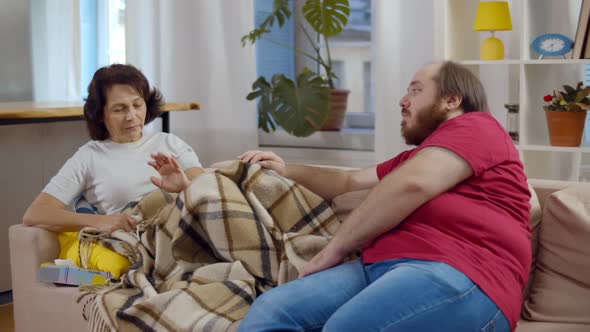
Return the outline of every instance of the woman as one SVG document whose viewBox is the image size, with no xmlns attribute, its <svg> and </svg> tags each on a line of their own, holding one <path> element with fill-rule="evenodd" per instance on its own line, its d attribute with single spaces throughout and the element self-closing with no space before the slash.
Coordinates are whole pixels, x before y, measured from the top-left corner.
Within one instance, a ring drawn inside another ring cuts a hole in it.
<svg viewBox="0 0 590 332">
<path fill-rule="evenodd" d="M 24 225 L 41 227 L 53 231 L 76 231 L 88 225 L 109 232 L 117 230 L 131 231 L 135 228 L 136 220 L 119 212 L 130 202 L 137 201 L 158 187 L 169 192 L 178 192 L 186 188 L 190 181 L 202 172 L 200 161 L 192 148 L 179 138 L 171 134 L 161 133 L 143 135 L 144 125 L 152 121 L 158 116 L 162 98 L 160 92 L 155 87 L 151 90 L 146 77 L 136 68 L 130 65 L 114 64 L 97 70 L 88 88 L 88 95 L 84 107 L 84 116 L 92 140 L 81 147 L 65 164 L 30 205 L 23 218 Z M 96 207 L 99 214 L 84 214 L 72 212 L 66 209 L 81 193 L 91 205 Z"/>
</svg>

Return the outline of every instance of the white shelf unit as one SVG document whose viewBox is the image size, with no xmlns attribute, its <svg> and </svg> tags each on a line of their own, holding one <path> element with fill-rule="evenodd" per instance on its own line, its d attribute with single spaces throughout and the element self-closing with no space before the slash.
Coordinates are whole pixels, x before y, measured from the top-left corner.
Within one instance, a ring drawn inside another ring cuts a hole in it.
<svg viewBox="0 0 590 332">
<path fill-rule="evenodd" d="M 519 133 L 520 139 L 518 147 L 528 177 L 555 180 L 590 181 L 590 146 L 583 146 L 576 148 L 554 147 L 549 144 L 545 115 L 543 109 L 543 97 L 556 89 L 562 90 L 562 84 L 574 85 L 583 79 L 584 64 L 590 64 L 590 60 L 576 60 L 561 58 L 545 58 L 540 61 L 530 46 L 533 39 L 542 33 L 559 33 L 574 39 L 582 0 L 508 0 L 513 26 L 511 31 L 499 31 L 494 34 L 503 41 L 505 49 L 505 59 L 493 61 L 479 60 L 479 50 L 481 43 L 491 33 L 472 31 L 478 0 L 435 0 L 435 6 L 435 59 L 456 61 L 465 65 L 477 74 L 486 89 L 491 114 L 506 127 L 507 119 L 507 111 L 503 105 L 507 103 L 519 103 Z"/>
</svg>

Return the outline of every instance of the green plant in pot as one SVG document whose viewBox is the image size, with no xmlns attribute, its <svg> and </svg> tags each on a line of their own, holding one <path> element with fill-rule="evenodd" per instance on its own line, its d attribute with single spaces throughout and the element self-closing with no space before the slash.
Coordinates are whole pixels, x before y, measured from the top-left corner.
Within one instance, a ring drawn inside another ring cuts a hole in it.
<svg viewBox="0 0 590 332">
<path fill-rule="evenodd" d="M 279 126 L 292 135 L 300 137 L 306 137 L 321 129 L 331 130 L 340 128 L 344 119 L 344 113 L 346 109 L 346 99 L 349 91 L 345 90 L 335 89 L 333 79 L 336 77 L 332 69 L 333 64 L 330 54 L 328 39 L 339 34 L 347 24 L 350 11 L 348 0 L 306 0 L 301 9 L 301 14 L 313 32 L 307 28 L 300 22 L 295 23 L 311 46 L 313 53 L 295 48 L 296 52 L 314 61 L 317 65 L 319 71 L 315 72 L 306 67 L 296 76 L 295 81 L 291 80 L 281 73 L 274 74 L 269 81 L 261 76 L 252 85 L 252 92 L 248 93 L 247 100 L 253 100 L 258 99 L 258 115 L 259 127 L 266 132 L 273 131 Z M 243 47 L 249 42 L 253 44 L 270 32 L 270 28 L 276 23 L 281 28 L 292 15 L 288 0 L 273 0 L 273 10 L 265 20 L 255 29 L 250 32 L 241 39 Z M 331 106 L 339 108 L 343 115 L 336 115 L 337 121 L 328 125 L 331 110 Z M 322 51 L 317 39 L 322 41 L 325 52 Z M 286 47 L 291 47 L 269 39 L 267 40 Z"/>
<path fill-rule="evenodd" d="M 590 109 L 590 87 L 584 87 L 583 82 L 579 82 L 575 88 L 568 85 L 563 86 L 563 91 L 556 91 L 543 97 L 548 104 L 544 106 L 549 134 L 550 144 L 554 146 L 566 146 L 575 147 L 580 145 L 581 139 L 583 134 L 587 110 Z"/>
</svg>

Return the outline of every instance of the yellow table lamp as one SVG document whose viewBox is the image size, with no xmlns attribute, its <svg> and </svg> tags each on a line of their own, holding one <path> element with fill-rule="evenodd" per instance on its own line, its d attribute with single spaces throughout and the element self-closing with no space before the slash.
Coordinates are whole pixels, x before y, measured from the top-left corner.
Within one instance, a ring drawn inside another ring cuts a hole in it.
<svg viewBox="0 0 590 332">
<path fill-rule="evenodd" d="M 502 41 L 494 36 L 494 31 L 507 30 L 512 30 L 512 26 L 511 21 L 508 3 L 504 1 L 481 1 L 478 4 L 473 30 L 478 31 L 490 31 L 493 35 L 483 41 L 480 50 L 480 58 L 483 60 L 500 60 L 504 58 L 504 47 Z"/>
</svg>

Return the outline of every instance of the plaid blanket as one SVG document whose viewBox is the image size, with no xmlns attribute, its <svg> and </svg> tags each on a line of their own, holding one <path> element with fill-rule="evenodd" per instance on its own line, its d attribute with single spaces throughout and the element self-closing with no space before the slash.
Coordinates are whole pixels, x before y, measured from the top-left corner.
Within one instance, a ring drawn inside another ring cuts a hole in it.
<svg viewBox="0 0 590 332">
<path fill-rule="evenodd" d="M 84 313 L 91 331 L 121 330 L 126 331 L 224 331 L 232 322 L 242 318 L 258 294 L 295 278 L 303 265 L 325 246 L 340 224 L 325 201 L 305 188 L 260 166 L 233 161 L 225 168 L 202 174 L 179 196 L 157 191 L 149 195 L 125 213 L 141 216 L 143 220 L 136 234 L 119 231 L 109 235 L 90 230 L 80 231 L 81 242 L 96 241 L 128 257 L 133 265 L 118 284 L 96 287 L 86 287 L 78 301 L 84 303 Z"/>
</svg>

